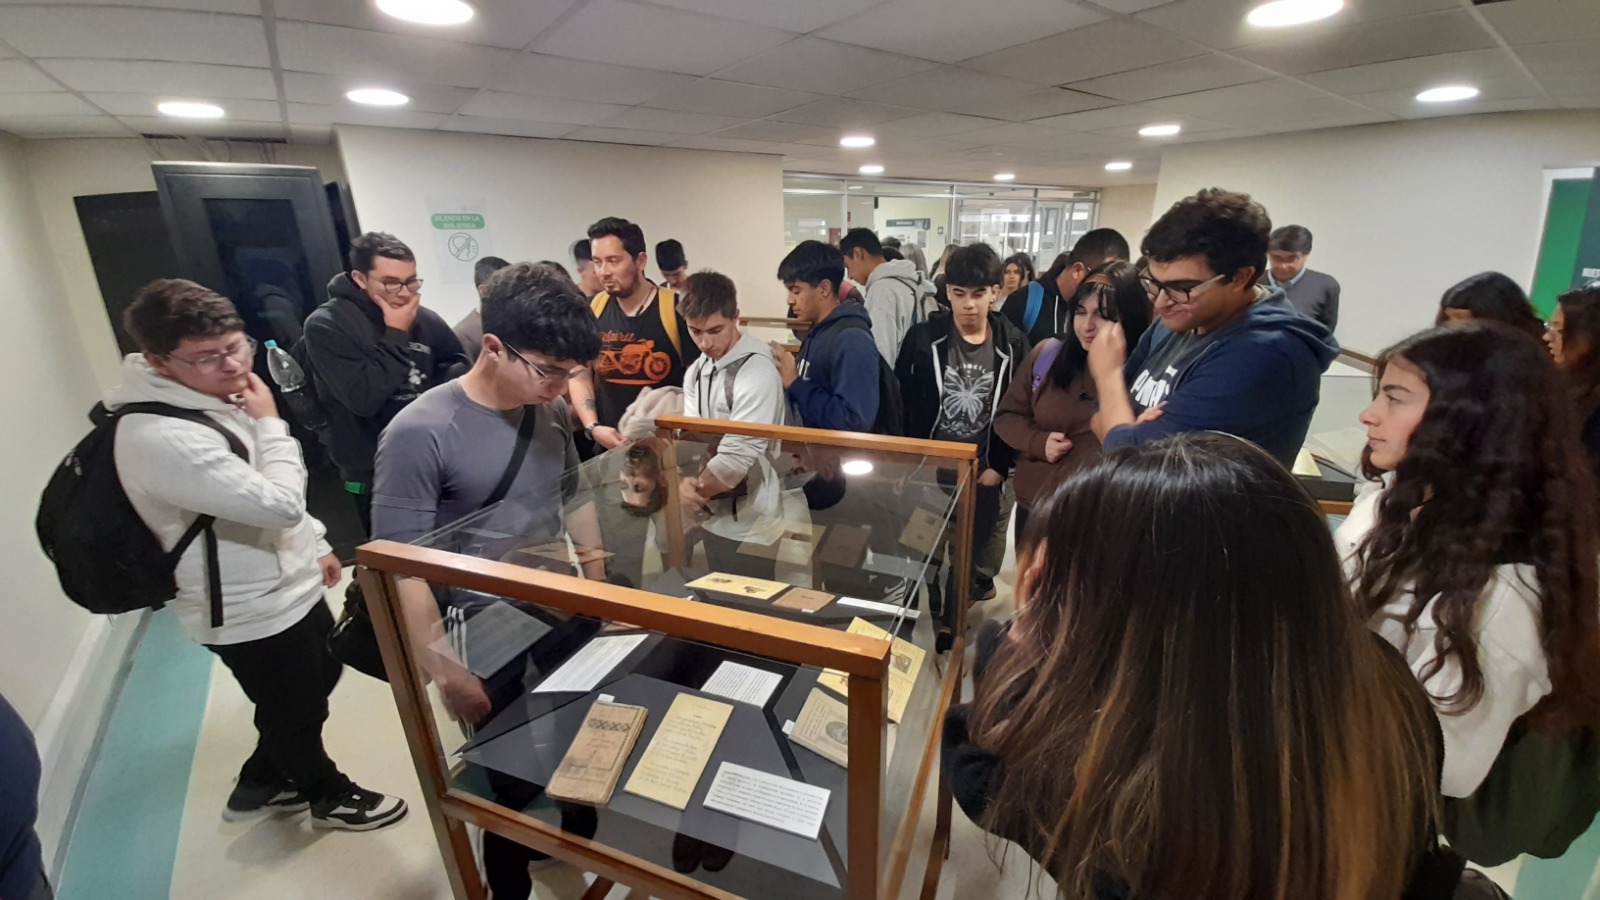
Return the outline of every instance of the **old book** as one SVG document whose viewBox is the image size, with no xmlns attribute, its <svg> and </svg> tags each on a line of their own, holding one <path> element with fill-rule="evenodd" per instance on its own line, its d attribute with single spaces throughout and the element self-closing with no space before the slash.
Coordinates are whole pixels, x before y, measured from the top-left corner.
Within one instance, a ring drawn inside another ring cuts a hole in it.
<svg viewBox="0 0 1600 900">
<path fill-rule="evenodd" d="M 687 584 L 687 588 L 725 593 L 739 596 L 765 600 L 771 599 L 789 588 L 789 584 L 717 572 L 714 572 Z"/>
<path fill-rule="evenodd" d="M 865 562 L 870 533 L 869 528 L 847 525 L 835 525 L 826 534 L 817 550 L 817 558 L 826 563 L 847 568 L 860 568 Z"/>
<path fill-rule="evenodd" d="M 772 602 L 774 607 L 797 610 L 804 612 L 814 612 L 825 607 L 836 599 L 836 595 L 821 591 L 797 587 L 792 587 Z"/>
<path fill-rule="evenodd" d="M 595 806 L 603 806 L 608 803 L 648 715 L 647 708 L 597 700 L 592 706 L 582 726 L 547 787 L 546 793 L 551 797 Z"/>
<path fill-rule="evenodd" d="M 918 507 L 912 511 L 912 515 L 899 539 L 902 544 L 916 550 L 925 556 L 931 555 L 943 533 L 943 520 L 941 516 L 923 507 Z"/>
<path fill-rule="evenodd" d="M 890 667 L 888 674 L 888 719 L 897 723 L 903 718 L 927 651 L 895 636 L 891 641 Z M 819 684 L 843 696 L 848 696 L 848 675 L 837 670 L 825 669 L 819 678 Z M 860 618 L 855 618 L 847 629 L 849 633 L 885 639 L 890 637 L 888 632 Z"/>
<path fill-rule="evenodd" d="M 659 802 L 676 809 L 685 810 L 733 710 L 733 705 L 681 692 L 675 699 L 647 747 L 625 788 L 627 792 Z"/>
<path fill-rule="evenodd" d="M 848 766 L 848 754 L 849 734 L 847 705 L 821 690 L 813 689 L 789 733 L 791 740 L 842 766 Z M 897 728 L 894 724 L 888 724 L 885 733 L 884 760 L 886 770 L 893 757 Z"/>
</svg>

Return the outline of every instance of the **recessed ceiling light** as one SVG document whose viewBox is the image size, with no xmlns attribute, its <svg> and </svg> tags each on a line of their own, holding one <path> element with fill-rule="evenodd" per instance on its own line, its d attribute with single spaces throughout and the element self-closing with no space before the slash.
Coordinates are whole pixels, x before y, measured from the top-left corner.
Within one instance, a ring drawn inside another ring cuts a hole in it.
<svg viewBox="0 0 1600 900">
<path fill-rule="evenodd" d="M 872 175 L 881 174 L 885 171 L 884 166 L 880 165 L 869 164 L 859 167 L 860 174 Z"/>
<path fill-rule="evenodd" d="M 864 187 L 861 185 L 849 185 L 848 188 L 850 190 L 860 190 Z"/>
<path fill-rule="evenodd" d="M 1422 91 L 1415 97 L 1417 101 L 1428 103 L 1455 102 L 1474 98 L 1478 96 L 1480 92 L 1478 88 L 1464 85 L 1455 85 L 1451 86 L 1443 86 Z"/>
<path fill-rule="evenodd" d="M 839 143 L 841 147 L 850 148 L 868 148 L 874 146 L 876 142 L 874 137 L 863 135 L 849 135 L 842 138 Z"/>
<path fill-rule="evenodd" d="M 222 107 L 209 103 L 186 101 L 170 101 L 158 103 L 157 110 L 164 115 L 183 118 L 214 119 L 223 117 L 225 113 Z"/>
<path fill-rule="evenodd" d="M 1181 132 L 1181 126 L 1174 124 L 1158 124 L 1144 127 L 1139 130 L 1139 135 L 1147 137 L 1159 137 L 1172 136 Z"/>
<path fill-rule="evenodd" d="M 1133 163 L 1129 161 L 1115 161 L 1106 163 L 1104 167 L 1106 171 L 1125 171 L 1129 170 L 1133 167 Z"/>
<path fill-rule="evenodd" d="M 843 462 L 840 467 L 841 471 L 846 475 L 859 476 L 867 475 L 873 472 L 874 468 L 873 464 L 869 460 L 854 459 Z"/>
<path fill-rule="evenodd" d="M 1343 0 L 1275 0 L 1253 8 L 1246 18 L 1249 23 L 1259 27 L 1284 27 L 1308 23 L 1332 16 L 1341 11 L 1344 5 Z"/>
<path fill-rule="evenodd" d="M 410 99 L 407 95 L 391 90 L 379 88 L 363 88 L 351 90 L 345 94 L 346 98 L 353 102 L 366 105 L 385 106 L 400 106 L 409 103 Z"/>
<path fill-rule="evenodd" d="M 1015 173 L 999 173 L 993 176 L 993 180 L 1001 182 L 1007 182 L 1015 180 L 1016 177 Z"/>
<path fill-rule="evenodd" d="M 377 6 L 381 11 L 399 19 L 424 25 L 457 25 L 469 21 L 475 14 L 474 8 L 462 0 L 377 0 Z"/>
</svg>

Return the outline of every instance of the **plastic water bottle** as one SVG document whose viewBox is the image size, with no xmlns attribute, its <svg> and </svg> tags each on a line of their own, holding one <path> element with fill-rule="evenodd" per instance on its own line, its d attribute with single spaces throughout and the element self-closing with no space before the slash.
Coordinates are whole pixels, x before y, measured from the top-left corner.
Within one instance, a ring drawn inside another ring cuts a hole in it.
<svg viewBox="0 0 1600 900">
<path fill-rule="evenodd" d="M 279 347 L 275 340 L 267 340 L 264 345 L 267 351 L 268 371 L 295 420 L 302 426 L 313 431 L 320 430 L 328 426 L 327 418 L 319 403 L 306 391 L 307 379 L 304 371 L 291 355 Z"/>
</svg>

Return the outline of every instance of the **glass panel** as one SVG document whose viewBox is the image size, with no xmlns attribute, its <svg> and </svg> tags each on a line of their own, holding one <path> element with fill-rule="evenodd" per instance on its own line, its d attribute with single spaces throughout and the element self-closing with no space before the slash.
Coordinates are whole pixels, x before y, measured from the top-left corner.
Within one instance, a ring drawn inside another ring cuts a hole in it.
<svg viewBox="0 0 1600 900">
<path fill-rule="evenodd" d="M 276 340 L 281 347 L 290 348 L 300 337 L 304 320 L 322 299 L 312 283 L 292 201 L 277 199 L 234 199 L 206 198 L 203 202 L 227 282 L 224 293 L 233 301 L 245 323 L 247 333 L 259 341 Z"/>
<path fill-rule="evenodd" d="M 849 860 L 847 768 L 793 734 L 808 702 L 833 707 L 843 717 L 844 687 L 816 669 L 519 601 L 412 579 L 401 581 L 409 639 L 434 686 L 427 692 L 451 786 L 638 858 L 691 873 L 694 879 L 741 897 L 843 899 Z M 902 679 L 903 712 L 883 729 L 886 762 L 880 840 L 884 857 L 905 823 L 920 764 L 936 739 L 944 662 L 934 655 L 935 616 L 918 598 L 936 574 L 955 509 L 955 474 L 934 459 L 791 444 L 760 449 L 750 479 L 722 497 L 675 512 L 679 476 L 699 472 L 711 448 L 686 436 L 619 447 L 567 472 L 539 504 L 502 503 L 420 539 L 418 544 L 481 559 L 492 559 L 837 629 L 868 623 L 911 644 L 896 646 L 892 662 Z M 591 804 L 552 799 L 546 789 L 599 700 L 647 710 L 608 798 Z M 709 700 L 726 706 L 726 718 L 703 772 L 685 781 L 685 804 L 651 799 L 633 777 L 673 704 Z M 726 762 L 829 791 L 821 831 L 815 840 L 707 807 L 707 793 Z M 715 690 L 714 674 L 740 670 L 770 690 L 737 700 Z M 616 654 L 584 682 L 567 681 L 566 663 L 606 650 Z M 823 592 L 830 601 L 810 613 L 788 603 L 796 588 Z M 821 731 L 834 740 L 849 740 L 843 722 Z M 712 574 L 760 580 L 745 584 L 702 580 Z"/>
<path fill-rule="evenodd" d="M 1085 234 L 1092 228 L 1093 223 L 1094 205 L 1086 202 L 1065 205 L 1070 209 L 1070 217 L 1067 221 L 1067 230 L 1065 247 L 1069 249 Z"/>
<path fill-rule="evenodd" d="M 948 231 L 953 201 L 948 199 L 886 196 L 877 198 L 872 220 L 865 225 L 872 228 L 881 237 L 895 236 L 901 240 L 903 249 L 909 245 L 920 248 L 927 263 L 931 265 L 939 259 L 950 240 Z"/>
<path fill-rule="evenodd" d="M 845 226 L 842 194 L 796 194 L 787 190 L 784 194 L 785 244 L 788 249 L 805 240 L 818 240 L 835 244 L 843 233 Z"/>
<path fill-rule="evenodd" d="M 880 196 L 921 196 L 948 197 L 951 193 L 951 185 L 934 183 L 857 181 L 852 183 L 861 185 L 862 193 Z"/>
<path fill-rule="evenodd" d="M 1036 191 L 1032 188 L 1016 188 L 997 185 L 963 185 L 957 184 L 955 188 L 956 195 L 966 197 L 982 197 L 998 199 L 1034 199 Z"/>
<path fill-rule="evenodd" d="M 1350 473 L 1358 472 L 1362 452 L 1366 445 L 1366 428 L 1358 423 L 1358 416 L 1370 404 L 1372 397 L 1371 375 L 1343 359 L 1336 360 L 1320 380 L 1320 398 L 1309 428 L 1305 446 L 1314 454 Z"/>
<path fill-rule="evenodd" d="M 821 177 L 786 175 L 783 182 L 785 191 L 815 192 L 841 192 L 845 190 L 845 181 L 838 179 L 832 179 Z"/>
<path fill-rule="evenodd" d="M 1038 205 L 1035 225 L 1036 231 L 1036 245 L 1034 256 L 1038 268 L 1046 268 L 1060 252 L 1069 248 L 1065 240 L 1065 228 L 1070 204 L 1041 201 Z"/>
<path fill-rule="evenodd" d="M 1034 202 L 1030 200 L 974 199 L 961 199 L 958 213 L 960 242 L 966 244 L 981 242 L 989 244 L 1003 258 L 1017 252 L 1031 252 L 1033 245 L 1033 224 Z"/>
</svg>

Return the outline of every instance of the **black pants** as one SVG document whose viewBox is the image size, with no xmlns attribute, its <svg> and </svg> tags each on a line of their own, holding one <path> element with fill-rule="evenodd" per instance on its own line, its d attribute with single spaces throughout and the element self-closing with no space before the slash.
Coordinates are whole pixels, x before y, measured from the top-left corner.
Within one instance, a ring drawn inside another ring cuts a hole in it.
<svg viewBox="0 0 1600 900">
<path fill-rule="evenodd" d="M 766 580 L 775 580 L 776 560 L 738 553 L 741 542 L 718 536 L 702 529 L 704 545 L 708 564 L 713 571 Z"/>
<path fill-rule="evenodd" d="M 372 504 L 371 485 L 364 485 L 363 493 L 356 493 L 352 494 L 355 502 L 359 519 L 363 529 L 363 537 L 369 537 L 372 533 L 372 515 L 371 508 Z"/>
<path fill-rule="evenodd" d="M 1005 526 L 999 521 L 1004 489 L 1004 484 L 993 487 L 974 485 L 974 517 L 969 572 L 955 572 L 954 544 L 948 542 L 942 547 L 943 566 L 933 568 L 934 583 L 929 585 L 934 610 L 940 615 L 940 621 L 954 629 L 964 628 L 964 623 L 955 622 L 956 579 L 963 576 L 969 580 L 969 601 L 975 601 L 993 587 L 993 580 L 1003 559 L 1004 545 L 1000 543 L 1000 560 L 993 559 L 993 533 Z M 957 523 L 953 517 L 949 527 L 953 538 Z M 940 567 L 943 571 L 942 592 L 938 580 Z"/>
<path fill-rule="evenodd" d="M 319 600 L 298 623 L 273 636 L 238 644 L 206 645 L 229 669 L 255 707 L 254 723 L 259 734 L 256 749 L 240 770 L 240 782 L 264 786 L 290 783 L 313 803 L 333 796 L 344 790 L 349 783 L 323 749 L 322 728 L 329 715 L 328 699 L 342 672 L 342 665 L 327 652 L 327 638 L 334 621 L 326 601 Z"/>
</svg>

